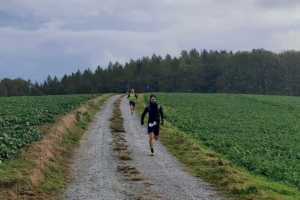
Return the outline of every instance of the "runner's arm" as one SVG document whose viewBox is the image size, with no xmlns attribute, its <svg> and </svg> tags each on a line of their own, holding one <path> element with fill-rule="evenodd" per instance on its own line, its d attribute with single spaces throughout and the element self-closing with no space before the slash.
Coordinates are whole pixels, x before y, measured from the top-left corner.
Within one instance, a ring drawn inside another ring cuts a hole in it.
<svg viewBox="0 0 300 200">
<path fill-rule="evenodd" d="M 148 107 L 146 107 L 143 112 L 141 118 L 141 125 L 144 125 L 144 120 L 145 116 L 148 111 Z"/>
<path fill-rule="evenodd" d="M 163 108 L 160 106 L 159 110 L 161 119 L 161 123 L 163 126 L 164 122 L 164 117 Z"/>
</svg>

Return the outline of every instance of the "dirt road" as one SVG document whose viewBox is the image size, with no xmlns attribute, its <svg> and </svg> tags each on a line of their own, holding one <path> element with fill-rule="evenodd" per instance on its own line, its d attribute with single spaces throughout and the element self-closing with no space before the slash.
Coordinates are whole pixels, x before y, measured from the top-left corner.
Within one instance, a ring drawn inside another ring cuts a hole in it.
<svg viewBox="0 0 300 200">
<path fill-rule="evenodd" d="M 130 115 L 127 99 L 123 98 L 121 102 L 120 107 L 124 121 L 124 126 L 125 130 L 124 137 L 130 153 L 130 160 L 125 162 L 136 169 L 136 170 L 144 179 L 134 182 L 130 181 L 119 171 L 120 161 L 113 149 L 112 144 L 113 140 L 110 128 L 110 119 L 112 115 L 113 105 L 119 96 L 112 96 L 106 103 L 98 114 L 89 129 L 78 150 L 74 156 L 75 160 L 72 166 L 73 175 L 74 179 L 67 189 L 64 198 L 69 200 L 92 200 L 145 199 L 182 200 L 216 200 L 221 199 L 217 193 L 207 184 L 197 178 L 193 177 L 184 171 L 184 167 L 171 155 L 167 151 L 159 142 L 155 146 L 156 153 L 154 157 L 149 156 L 149 149 L 147 139 L 146 129 L 140 125 L 140 121 L 137 115 Z"/>
<path fill-rule="evenodd" d="M 114 97 L 110 98 L 102 108 L 101 112 L 98 113 L 81 143 L 80 147 L 74 156 L 75 160 L 72 166 L 74 180 L 67 189 L 65 199 L 76 200 L 89 200 L 126 199 L 126 195 L 124 193 L 124 188 L 119 180 L 117 169 L 117 161 L 113 154 L 111 146 L 112 139 L 110 129 L 110 118 L 112 113 L 113 103 L 117 98 L 115 95 Z"/>
</svg>

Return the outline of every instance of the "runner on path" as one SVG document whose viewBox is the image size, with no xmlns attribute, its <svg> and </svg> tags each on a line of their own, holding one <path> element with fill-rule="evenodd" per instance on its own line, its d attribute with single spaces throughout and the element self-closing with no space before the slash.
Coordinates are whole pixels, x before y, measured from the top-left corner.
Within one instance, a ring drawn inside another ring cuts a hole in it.
<svg viewBox="0 0 300 200">
<path fill-rule="evenodd" d="M 159 138 L 160 124 L 162 124 L 163 126 L 164 121 L 164 117 L 163 110 L 161 106 L 157 104 L 157 100 L 155 95 L 151 93 L 150 98 L 149 105 L 145 108 L 143 114 L 142 112 L 141 120 L 141 124 L 144 125 L 144 119 L 146 114 L 148 113 L 148 122 L 147 126 L 148 128 L 149 142 L 151 154 L 153 157 L 154 153 L 154 149 L 153 146 L 156 140 L 157 141 Z"/>
<path fill-rule="evenodd" d="M 128 97 L 127 97 L 129 101 L 130 108 L 131 114 L 133 114 L 135 109 L 136 101 L 138 97 L 133 88 L 132 88 L 128 95 Z"/>
</svg>

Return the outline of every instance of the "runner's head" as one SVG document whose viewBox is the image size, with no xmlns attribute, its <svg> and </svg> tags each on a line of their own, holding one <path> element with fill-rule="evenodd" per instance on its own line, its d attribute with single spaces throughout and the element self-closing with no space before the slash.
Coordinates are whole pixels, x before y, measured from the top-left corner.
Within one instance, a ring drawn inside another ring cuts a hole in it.
<svg viewBox="0 0 300 200">
<path fill-rule="evenodd" d="M 156 95 L 152 94 L 150 96 L 150 105 L 152 103 L 156 103 L 157 100 Z"/>
</svg>

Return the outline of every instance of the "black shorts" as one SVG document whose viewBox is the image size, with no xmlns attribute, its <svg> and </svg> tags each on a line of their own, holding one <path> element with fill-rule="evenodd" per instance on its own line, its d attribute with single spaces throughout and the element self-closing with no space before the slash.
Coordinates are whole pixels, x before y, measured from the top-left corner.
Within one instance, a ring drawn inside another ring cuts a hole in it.
<svg viewBox="0 0 300 200">
<path fill-rule="evenodd" d="M 135 102 L 133 101 L 129 101 L 129 105 L 135 107 Z"/>
<path fill-rule="evenodd" d="M 148 123 L 148 135 L 150 133 L 154 133 L 154 135 L 158 136 L 159 134 L 160 129 L 159 122 L 157 125 L 150 127 Z"/>
</svg>

